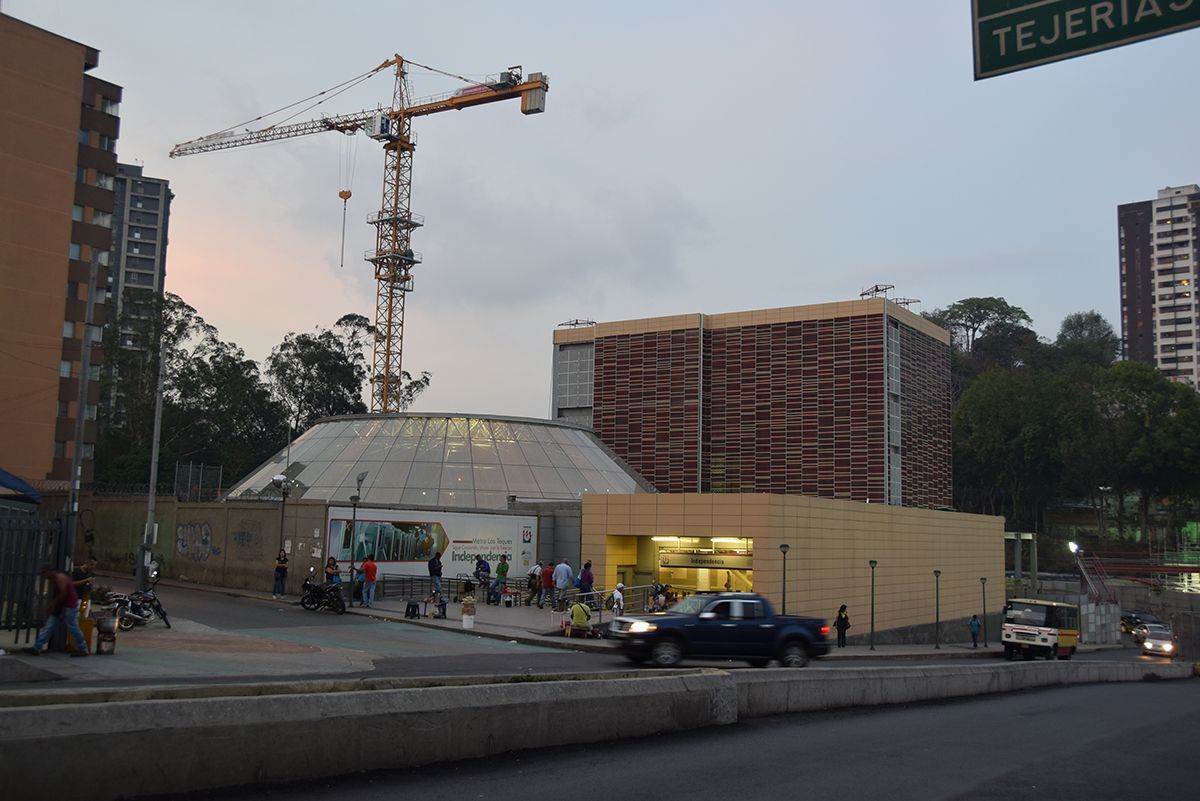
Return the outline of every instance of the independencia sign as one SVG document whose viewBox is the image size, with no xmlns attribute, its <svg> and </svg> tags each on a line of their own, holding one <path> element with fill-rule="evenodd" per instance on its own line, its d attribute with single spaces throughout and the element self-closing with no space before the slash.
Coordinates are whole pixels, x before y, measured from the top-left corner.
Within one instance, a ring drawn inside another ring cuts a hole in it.
<svg viewBox="0 0 1200 801">
<path fill-rule="evenodd" d="M 976 80 L 1111 48 L 1200 26 L 1200 0 L 1107 0 L 1100 2 L 1080 0 L 972 0 Z"/>
<path fill-rule="evenodd" d="M 659 552 L 661 567 L 686 568 L 703 568 L 748 570 L 752 568 L 753 556 L 744 554 L 708 553 L 689 553 Z"/>
</svg>

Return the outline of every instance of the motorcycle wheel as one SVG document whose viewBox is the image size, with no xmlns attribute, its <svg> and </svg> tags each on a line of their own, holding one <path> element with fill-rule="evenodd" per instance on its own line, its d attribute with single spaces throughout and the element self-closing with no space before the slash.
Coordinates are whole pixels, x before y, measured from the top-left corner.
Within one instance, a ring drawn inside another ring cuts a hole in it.
<svg viewBox="0 0 1200 801">
<path fill-rule="evenodd" d="M 340 615 L 345 614 L 346 608 L 345 602 L 339 597 L 335 597 L 331 602 L 331 608 L 336 614 Z"/>
<path fill-rule="evenodd" d="M 312 594 L 305 594 L 301 600 L 301 605 L 305 610 L 314 611 L 319 608 L 319 604 Z"/>
<path fill-rule="evenodd" d="M 158 613 L 168 629 L 172 627 L 165 611 L 160 608 L 158 611 Z"/>
<path fill-rule="evenodd" d="M 127 610 L 122 610 L 122 612 L 118 613 L 118 625 L 121 630 L 126 631 L 133 629 L 136 623 L 136 620 L 133 614 Z"/>
</svg>

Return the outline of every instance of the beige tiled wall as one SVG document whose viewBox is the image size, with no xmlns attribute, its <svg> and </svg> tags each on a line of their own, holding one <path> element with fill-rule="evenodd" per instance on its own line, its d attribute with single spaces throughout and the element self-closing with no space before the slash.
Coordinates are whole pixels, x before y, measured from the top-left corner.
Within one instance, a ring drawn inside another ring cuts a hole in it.
<svg viewBox="0 0 1200 801">
<path fill-rule="evenodd" d="M 787 557 L 787 612 L 832 618 L 840 604 L 847 604 L 854 633 L 867 633 L 870 623 L 871 579 L 870 559 L 875 559 L 875 613 L 877 630 L 934 621 L 935 569 L 941 570 L 940 588 L 942 620 L 981 613 L 983 596 L 980 577 L 987 577 L 987 608 L 999 610 L 1004 598 L 1003 518 L 866 504 L 800 496 L 667 494 L 584 496 L 582 524 L 582 553 L 592 560 L 598 583 L 609 589 L 615 584 L 615 564 L 630 562 L 628 549 L 614 550 L 621 537 L 645 536 L 744 537 L 754 539 L 754 588 L 779 604 L 783 594 L 783 560 L 778 546 L 786 541 L 790 547 Z"/>
</svg>

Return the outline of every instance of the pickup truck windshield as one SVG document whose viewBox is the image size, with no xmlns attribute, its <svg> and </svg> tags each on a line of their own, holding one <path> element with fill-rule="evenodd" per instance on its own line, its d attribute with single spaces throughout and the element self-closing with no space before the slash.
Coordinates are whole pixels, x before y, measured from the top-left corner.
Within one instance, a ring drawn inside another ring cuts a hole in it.
<svg viewBox="0 0 1200 801">
<path fill-rule="evenodd" d="M 712 599 L 711 597 L 699 596 L 691 596 L 681 600 L 666 610 L 668 613 L 684 615 L 698 615 Z"/>
</svg>

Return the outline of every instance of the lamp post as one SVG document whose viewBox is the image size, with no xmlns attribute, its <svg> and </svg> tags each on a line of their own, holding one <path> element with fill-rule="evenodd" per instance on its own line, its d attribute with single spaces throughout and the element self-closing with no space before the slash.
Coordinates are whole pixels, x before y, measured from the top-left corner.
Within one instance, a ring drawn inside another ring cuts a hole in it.
<svg viewBox="0 0 1200 801">
<path fill-rule="evenodd" d="M 284 550 L 284 522 L 286 502 L 288 491 L 286 484 L 286 477 L 282 475 L 277 475 L 272 478 L 272 483 L 281 493 L 281 511 L 279 541 L 279 550 Z"/>
<path fill-rule="evenodd" d="M 940 649 L 940 580 L 941 570 L 934 570 L 935 582 L 935 649 Z"/>
<path fill-rule="evenodd" d="M 983 625 L 984 643 L 986 649 L 988 647 L 987 622 L 986 585 L 987 577 L 980 577 L 981 584 L 983 607 Z"/>
<path fill-rule="evenodd" d="M 361 486 L 369 471 L 365 471 L 356 476 L 356 493 L 349 498 L 352 505 L 351 549 L 353 549 L 356 532 L 356 519 L 357 505 L 360 499 Z M 353 608 L 353 597 L 354 575 L 353 558 L 351 560 L 351 590 L 349 594 L 349 599 L 348 606 Z M 353 550 L 351 550 L 351 556 L 353 557 Z"/>
<path fill-rule="evenodd" d="M 872 559 L 868 561 L 871 569 L 871 622 L 869 650 L 875 650 L 874 644 L 875 622 L 875 569 L 877 565 L 877 561 Z"/>
<path fill-rule="evenodd" d="M 783 571 L 783 582 L 782 595 L 781 614 L 786 614 L 786 556 L 790 548 L 790 546 L 786 543 L 781 543 L 779 546 L 782 556 L 783 561 L 782 565 Z"/>
</svg>

